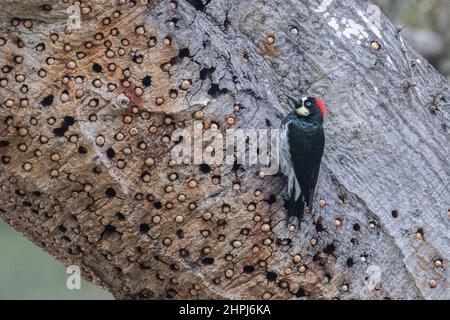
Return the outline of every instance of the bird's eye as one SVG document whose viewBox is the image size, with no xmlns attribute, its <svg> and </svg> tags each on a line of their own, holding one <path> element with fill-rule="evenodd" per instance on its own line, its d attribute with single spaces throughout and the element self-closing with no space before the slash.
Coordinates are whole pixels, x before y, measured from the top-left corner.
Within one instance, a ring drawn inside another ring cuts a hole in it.
<svg viewBox="0 0 450 320">
<path fill-rule="evenodd" d="M 306 102 L 306 106 L 309 106 L 307 107 L 311 106 L 311 102 Z"/>
</svg>

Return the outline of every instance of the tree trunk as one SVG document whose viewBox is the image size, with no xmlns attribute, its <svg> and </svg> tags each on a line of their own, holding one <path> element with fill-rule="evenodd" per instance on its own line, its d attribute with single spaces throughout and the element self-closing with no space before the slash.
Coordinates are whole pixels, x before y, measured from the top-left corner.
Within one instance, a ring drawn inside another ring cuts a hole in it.
<svg viewBox="0 0 450 320">
<path fill-rule="evenodd" d="M 340 298 L 449 299 L 450 217 L 448 109 L 449 93 L 447 82 L 402 39 L 401 32 L 382 15 L 379 22 L 373 20 L 373 7 L 366 1 L 347 0 L 333 1 L 280 0 L 276 1 L 203 0 L 153 1 L 82 1 L 79 30 L 76 5 L 68 9 L 70 1 L 3 1 L 0 28 L 0 124 L 0 217 L 65 264 L 81 266 L 85 278 L 108 289 L 116 298 L 253 299 Z M 169 140 L 175 128 L 193 129 L 194 120 L 203 121 L 203 130 L 216 126 L 223 132 L 230 128 L 277 128 L 291 108 L 284 94 L 321 96 L 327 106 L 326 145 L 313 212 L 305 217 L 301 231 L 285 222 L 284 197 L 285 181 L 281 175 L 260 176 L 256 167 L 233 165 L 178 165 L 169 160 L 175 143 Z"/>
</svg>

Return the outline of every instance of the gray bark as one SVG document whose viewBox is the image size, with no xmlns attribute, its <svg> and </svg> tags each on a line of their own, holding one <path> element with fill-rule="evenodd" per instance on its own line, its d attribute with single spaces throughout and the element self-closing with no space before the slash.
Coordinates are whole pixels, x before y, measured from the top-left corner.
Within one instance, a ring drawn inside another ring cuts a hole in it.
<svg viewBox="0 0 450 320">
<path fill-rule="evenodd" d="M 2 1 L 10 14 L 2 17 L 0 38 L 8 40 L 0 49 L 0 65 L 12 65 L 13 71 L 2 75 L 9 83 L 0 89 L 0 140 L 5 141 L 0 148 L 0 217 L 66 264 L 82 265 L 85 277 L 107 288 L 118 298 L 155 298 L 354 299 L 450 299 L 447 264 L 450 258 L 450 215 L 448 110 L 449 90 L 445 79 L 404 41 L 400 31 L 382 15 L 380 32 L 367 22 L 369 1 L 337 0 L 322 11 L 314 1 L 283 0 L 277 1 L 179 0 L 174 10 L 169 1 L 138 1 L 135 7 L 90 1 L 93 11 L 82 16 L 81 29 L 65 35 L 65 20 L 58 18 L 67 5 L 55 3 L 47 18 L 29 0 L 23 17 L 33 21 L 32 29 L 11 25 L 11 13 L 22 19 L 11 1 Z M 232 166 L 213 166 L 210 173 L 201 173 L 197 166 L 169 166 L 171 144 L 160 142 L 176 128 L 173 124 L 164 124 L 164 113 L 169 113 L 186 128 L 192 128 L 192 109 L 202 105 L 204 127 L 216 122 L 220 128 L 277 128 L 290 109 L 284 94 L 320 96 L 327 106 L 326 146 L 313 213 L 306 216 L 301 232 L 285 227 L 283 203 L 284 179 L 280 176 L 259 178 L 254 167 L 233 170 Z M 131 88 L 139 86 L 144 75 L 152 76 L 152 84 L 140 97 L 120 84 L 124 68 L 129 67 Z M 112 116 L 108 104 L 124 92 L 138 109 L 135 115 L 131 107 L 122 114 Z M 69 127 L 64 138 L 52 137 L 66 114 L 75 117 L 75 124 Z M 87 121 L 93 109 L 85 105 L 93 97 L 99 97 L 98 121 Z M 23 95 L 14 76 L 23 72 L 30 91 Z M 115 57 L 106 58 L 103 42 L 111 39 Z M 145 58 L 140 66 L 131 60 L 130 47 Z M 117 53 L 123 38 L 131 40 L 124 57 Z M 40 101 L 51 93 L 56 97 L 52 106 L 42 107 Z M 374 289 L 368 284 L 380 269 L 381 281 Z M 91 70 L 94 61 L 104 66 L 101 75 Z M 105 85 L 114 81 L 119 88 L 109 94 Z M 19 53 L 25 60 L 19 66 L 10 59 Z M 77 85 L 73 80 L 78 75 L 86 76 L 84 85 Z M 59 96 L 66 89 L 71 101 L 62 103 Z M 178 87 L 186 78 L 192 83 L 186 91 Z M 110 36 L 109 30 L 115 26 L 121 32 L 119 37 Z M 118 71 L 107 72 L 107 64 L 115 61 Z M 107 187 L 116 190 L 115 198 L 105 197 Z M 44 41 L 46 50 L 37 53 L 34 46 Z M 117 154 L 110 160 L 105 154 L 110 146 Z M 158 44 L 150 49 L 146 42 L 155 36 Z M 100 89 L 91 84 L 96 77 L 104 82 Z M 55 65 L 45 65 L 47 56 L 55 56 Z M 44 66 L 48 75 L 42 79 L 36 73 Z M 84 97 L 78 100 L 75 90 L 84 87 Z M 92 40 L 95 33 L 103 31 L 104 40 Z M 135 34 L 138 25 L 145 25 L 144 35 Z M 178 97 L 170 99 L 169 89 L 178 89 Z M 27 108 L 18 105 L 25 96 L 30 100 Z M 112 25 L 102 25 L 102 18 L 111 16 Z M 27 44 L 21 49 L 15 43 L 17 36 Z M 156 160 L 154 166 L 145 166 L 147 156 Z M 67 61 L 76 60 L 76 69 L 68 69 Z M 121 142 L 114 138 L 119 131 L 127 137 Z M 69 52 L 62 51 L 65 41 L 74 48 Z M 51 42 L 49 35 L 56 31 L 61 37 Z M 138 115 L 144 110 L 151 112 L 148 120 Z M 76 51 L 84 51 L 87 57 L 77 60 Z M 140 177 L 149 172 L 151 181 L 144 183 Z M 39 143 L 39 136 L 49 136 L 49 143 Z M 86 49 L 83 42 L 93 41 L 94 49 Z M 147 149 L 139 150 L 138 142 L 147 141 Z M 276 273 L 276 281 L 268 281 L 268 272 Z M 167 176 L 175 171 L 179 177 L 173 182 Z M 244 273 L 244 266 L 254 266 L 253 273 Z M 113 18 L 114 10 L 122 10 L 122 17 Z M 133 115 L 131 124 L 123 121 L 125 115 Z M 271 225 L 270 232 L 261 231 L 264 223 Z M 76 152 L 81 145 L 87 149 L 86 155 Z M 154 102 L 157 97 L 165 97 L 162 106 Z M 65 74 L 71 77 L 68 85 L 61 81 Z M 30 125 L 30 117 L 35 117 L 40 125 Z M 212 212 L 212 219 L 203 219 L 204 212 Z M 103 145 L 96 140 L 100 134 L 106 139 Z M 47 119 L 53 116 L 58 121 L 52 126 Z M 156 126 L 159 131 L 148 134 L 150 126 Z M 230 116 L 236 120 L 234 126 L 226 122 Z M 190 180 L 197 179 L 197 186 L 189 187 Z M 23 143 L 27 146 L 26 152 L 17 148 Z M 35 156 L 36 148 L 42 151 L 42 157 Z M 162 43 L 169 35 L 171 45 Z M 55 152 L 61 159 L 51 160 Z M 232 188 L 239 181 L 240 190 Z M 77 141 L 68 138 L 76 133 Z M 275 195 L 276 202 L 266 201 Z M 221 178 L 217 185 L 213 176 Z"/>
</svg>

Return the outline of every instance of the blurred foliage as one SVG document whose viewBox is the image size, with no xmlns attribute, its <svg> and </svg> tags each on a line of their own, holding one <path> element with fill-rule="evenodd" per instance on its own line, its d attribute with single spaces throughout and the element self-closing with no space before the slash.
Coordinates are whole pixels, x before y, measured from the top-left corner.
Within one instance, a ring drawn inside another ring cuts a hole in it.
<svg viewBox="0 0 450 320">
<path fill-rule="evenodd" d="M 0 220 L 0 299 L 112 299 L 112 296 L 108 292 L 89 283 L 83 280 L 81 286 L 81 290 L 68 290 L 66 287 L 66 280 L 68 276 L 65 266 L 40 248 L 36 246 L 22 235 L 14 230 L 8 225 Z"/>
<path fill-rule="evenodd" d="M 372 0 L 373 3 L 379 5 L 381 9 L 397 26 L 405 25 L 404 33 L 409 42 L 423 55 L 445 76 L 450 79 L 450 1 L 445 0 Z"/>
</svg>

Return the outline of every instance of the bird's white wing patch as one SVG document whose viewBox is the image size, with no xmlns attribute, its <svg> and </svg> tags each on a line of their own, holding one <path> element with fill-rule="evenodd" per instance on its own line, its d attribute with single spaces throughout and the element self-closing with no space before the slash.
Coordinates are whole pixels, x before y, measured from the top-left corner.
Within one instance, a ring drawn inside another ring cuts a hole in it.
<svg viewBox="0 0 450 320">
<path fill-rule="evenodd" d="M 289 143 L 288 134 L 288 130 L 289 121 L 281 127 L 280 138 L 280 146 L 281 144 L 280 153 L 280 165 L 282 173 L 288 178 L 288 194 L 291 195 L 294 188 L 295 194 L 295 201 L 300 197 L 301 191 L 298 181 L 295 174 L 294 168 L 291 157 Z"/>
</svg>

